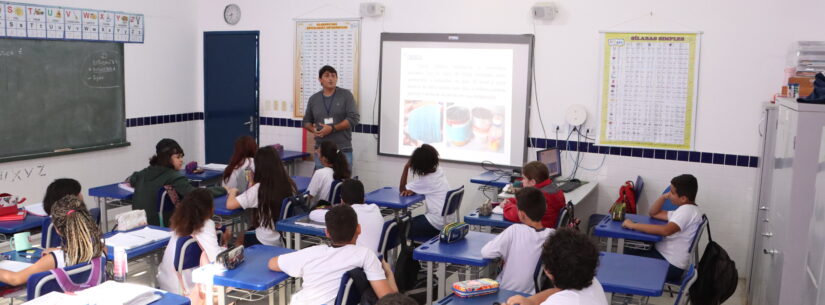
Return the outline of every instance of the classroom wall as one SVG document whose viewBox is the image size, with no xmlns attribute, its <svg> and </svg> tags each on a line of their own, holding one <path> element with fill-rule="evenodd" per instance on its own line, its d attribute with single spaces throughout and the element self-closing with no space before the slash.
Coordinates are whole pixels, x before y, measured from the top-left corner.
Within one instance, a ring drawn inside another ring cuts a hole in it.
<svg viewBox="0 0 825 305">
<path fill-rule="evenodd" d="M 145 44 L 125 44 L 124 49 L 126 117 L 130 124 L 138 125 L 138 118 L 142 126 L 127 127 L 127 139 L 132 146 L 101 151 L 14 162 L 0 163 L 0 174 L 9 173 L 6 179 L 0 179 L 0 192 L 8 192 L 26 197 L 32 202 L 41 202 L 46 186 L 56 178 L 71 177 L 80 181 L 85 195 L 90 187 L 122 181 L 133 172 L 147 166 L 149 157 L 153 155 L 156 142 L 163 137 L 176 138 L 186 153 L 185 160 L 203 160 L 202 137 L 203 123 L 195 118 L 195 112 L 202 108 L 195 94 L 195 68 L 197 64 L 192 56 L 195 52 L 196 23 L 195 0 L 179 1 L 150 0 L 146 1 L 27 1 L 25 3 L 143 13 L 146 19 Z M 93 199 L 87 198 L 87 202 L 94 203 Z M 168 115 L 180 115 L 173 118 Z M 14 143 L 2 143 L 10 146 Z M 183 119 L 183 114 L 190 115 Z M 143 125 L 144 120 L 149 122 Z"/>
<path fill-rule="evenodd" d="M 360 107 L 362 124 L 378 124 L 374 110 L 379 58 L 379 33 L 384 32 L 520 34 L 533 33 L 536 37 L 535 57 L 538 101 L 542 112 L 533 107 L 529 135 L 535 138 L 554 138 L 551 127 L 563 123 L 564 110 L 572 104 L 583 104 L 591 117 L 597 115 L 599 30 L 702 31 L 695 151 L 756 157 L 760 138 L 757 129 L 760 118 L 760 104 L 770 98 L 783 82 L 782 71 L 788 46 L 795 40 L 825 40 L 822 31 L 808 25 L 825 7 L 822 1 L 810 0 L 773 1 L 658 1 L 646 0 L 624 1 L 557 1 L 561 14 L 553 22 L 533 21 L 529 9 L 536 1 L 441 1 L 435 0 L 403 1 L 380 1 L 387 8 L 383 17 L 363 19 L 361 36 Z M 592 170 L 580 170 L 580 177 L 600 183 L 595 196 L 590 197 L 590 209 L 604 213 L 616 197 L 619 185 L 640 175 L 645 179 L 646 189 L 640 200 L 640 210 L 645 213 L 649 205 L 668 184 L 673 175 L 692 172 L 699 180 L 698 204 L 711 219 L 715 239 L 726 248 L 739 267 L 740 277 L 748 277 L 754 214 L 754 183 L 757 171 L 754 167 L 585 153 L 583 166 Z M 261 30 L 261 116 L 275 118 L 292 118 L 293 78 L 294 18 L 357 18 L 359 1 L 266 1 L 238 0 L 244 16 L 237 26 L 228 26 L 222 21 L 221 14 L 225 1 L 198 2 L 198 30 Z M 354 133 L 355 171 L 369 188 L 396 184 L 404 161 L 398 158 L 376 156 L 377 142 L 373 133 Z M 465 184 L 468 188 L 462 209 L 465 213 L 485 198 L 468 179 L 482 170 L 479 166 L 444 163 L 451 185 Z M 261 139 L 262 144 L 280 143 L 289 149 L 300 149 L 302 130 L 292 127 L 262 126 Z M 303 163 L 299 172 L 309 176 L 312 166 Z M 584 124 L 593 130 L 597 125 L 593 119 Z M 544 122 L 544 133 L 537 117 L 539 112 Z M 565 155 L 565 168 L 570 169 L 570 159 Z M 531 148 L 529 156 L 533 160 L 535 150 Z"/>
</svg>

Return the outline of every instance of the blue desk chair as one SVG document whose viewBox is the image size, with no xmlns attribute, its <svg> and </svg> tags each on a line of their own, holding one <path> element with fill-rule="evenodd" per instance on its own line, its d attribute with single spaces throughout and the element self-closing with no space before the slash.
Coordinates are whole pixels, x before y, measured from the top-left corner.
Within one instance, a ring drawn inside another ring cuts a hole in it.
<svg viewBox="0 0 825 305">
<path fill-rule="evenodd" d="M 678 207 L 672 203 L 669 199 L 666 199 L 663 204 L 662 206 L 662 210 L 667 211 L 673 211 L 677 209 Z M 662 194 L 665 194 L 670 192 L 671 188 L 669 185 L 663 192 Z"/>
<path fill-rule="evenodd" d="M 686 272 L 686 273 L 681 282 L 680 288 L 675 300 L 674 305 L 682 305 L 687 303 L 688 299 L 685 292 L 696 280 L 695 273 L 696 275 L 695 265 L 691 264 Z"/>
<path fill-rule="evenodd" d="M 334 180 L 331 184 L 330 188 L 329 197 L 327 198 L 329 203 L 333 205 L 337 204 L 341 202 L 341 186 L 343 181 L 341 180 Z"/>
<path fill-rule="evenodd" d="M 644 187 L 644 181 L 641 176 L 637 176 L 636 180 L 634 184 L 634 193 L 637 203 L 639 202 L 639 199 L 642 194 Z"/>
<path fill-rule="evenodd" d="M 157 208 L 159 220 L 159 225 L 162 227 L 167 227 L 169 225 L 164 223 L 164 216 L 168 213 L 170 216 L 174 211 L 175 205 L 168 193 L 165 187 L 161 187 L 158 191 L 158 204 Z"/>
<path fill-rule="evenodd" d="M 306 204 L 308 200 L 308 193 L 306 190 L 305 192 L 292 196 L 285 198 L 282 202 L 279 220 L 281 220 L 301 214 L 305 214 Z M 297 205 L 305 205 L 300 207 Z"/>
<path fill-rule="evenodd" d="M 445 202 L 442 211 L 441 215 L 444 219 L 445 224 L 449 223 L 451 222 L 447 219 L 450 215 L 458 213 L 464 193 L 464 187 L 463 185 L 455 189 L 448 191 L 445 197 Z M 433 236 L 425 238 L 421 237 L 417 238 L 413 238 L 412 240 L 418 243 L 424 243 Z M 461 219 L 460 215 L 456 215 L 457 219 Z"/>
<path fill-rule="evenodd" d="M 378 253 L 382 255 L 385 259 L 389 260 L 388 252 L 395 248 L 399 245 L 401 240 L 399 235 L 399 231 L 401 226 L 397 220 L 393 218 L 385 222 L 383 226 L 381 236 L 380 236 Z M 407 214 L 399 219 L 402 222 L 408 222 L 410 218 Z"/>
<path fill-rule="evenodd" d="M 548 289 L 553 288 L 552 283 L 543 271 L 544 267 L 543 263 L 539 260 L 536 265 L 533 276 L 534 282 L 534 288 L 536 292 L 539 292 Z"/>
<path fill-rule="evenodd" d="M 26 283 L 27 297 L 27 301 L 29 301 L 53 291 L 64 292 L 54 274 L 50 271 L 43 271 L 45 272 L 36 273 L 30 276 Z M 93 267 L 93 263 L 83 263 L 63 268 L 74 283 L 80 283 L 89 281 L 92 275 Z M 100 273 L 96 283 L 88 283 L 92 286 L 95 286 L 103 282 L 106 278 L 105 269 L 105 255 L 94 259 L 99 261 L 100 267 L 98 271 Z"/>
<path fill-rule="evenodd" d="M 599 223 L 603 219 L 608 215 L 605 214 L 592 214 L 588 220 L 588 234 L 592 235 L 595 225 Z M 638 208 L 639 198 L 643 193 L 644 185 L 644 181 L 641 176 L 637 176 L 636 180 L 634 184 L 634 193 Z"/>
<path fill-rule="evenodd" d="M 366 276 L 362 268 L 354 268 L 354 269 L 347 271 L 342 277 L 334 305 L 357 305 L 361 302 L 362 295 L 358 288 L 358 284 L 354 278 L 357 277 L 357 273 L 361 273 L 361 278 L 366 279 Z M 373 290 L 369 286 L 370 291 Z"/>
<path fill-rule="evenodd" d="M 52 222 L 50 217 L 45 217 L 41 225 L 41 248 L 45 249 L 48 248 L 59 247 L 62 243 L 62 239 L 57 233 Z M 100 212 L 99 208 L 94 208 L 89 210 L 91 215 L 98 225 L 100 224 Z"/>
<path fill-rule="evenodd" d="M 188 292 L 183 282 L 180 281 L 183 279 L 183 271 L 192 268 L 198 267 L 200 264 L 200 259 L 202 252 L 202 250 L 196 240 L 190 236 L 186 236 L 177 239 L 175 246 L 175 252 L 173 266 L 178 275 L 179 285 L 179 291 L 174 292 L 181 295 L 188 295 Z"/>
</svg>

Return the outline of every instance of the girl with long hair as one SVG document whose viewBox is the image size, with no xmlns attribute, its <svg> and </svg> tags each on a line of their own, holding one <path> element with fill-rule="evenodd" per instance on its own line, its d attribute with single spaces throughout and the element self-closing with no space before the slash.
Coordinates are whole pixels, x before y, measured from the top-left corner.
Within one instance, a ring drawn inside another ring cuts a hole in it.
<svg viewBox="0 0 825 305">
<path fill-rule="evenodd" d="M 311 179 L 307 189 L 311 200 L 311 206 L 315 206 L 321 200 L 328 200 L 331 186 L 334 180 L 343 180 L 351 178 L 351 172 L 344 153 L 339 149 L 337 145 L 329 141 L 321 143 L 318 149 L 318 154 L 323 167 L 315 171 Z M 337 204 L 337 202 L 328 202 L 331 204 Z"/>
<path fill-rule="evenodd" d="M 242 191 L 247 189 L 249 185 L 240 185 L 248 182 L 248 174 L 254 173 L 254 168 L 253 158 L 258 149 L 258 145 L 251 136 L 242 136 L 237 139 L 234 144 L 234 150 L 229 162 L 222 175 L 222 184 L 225 189 L 236 188 Z"/>
</svg>

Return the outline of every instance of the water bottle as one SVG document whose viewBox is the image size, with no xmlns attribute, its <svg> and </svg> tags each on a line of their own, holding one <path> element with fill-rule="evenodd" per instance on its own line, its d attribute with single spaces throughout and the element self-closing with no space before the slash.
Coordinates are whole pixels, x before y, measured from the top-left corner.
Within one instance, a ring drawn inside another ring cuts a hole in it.
<svg viewBox="0 0 825 305">
<path fill-rule="evenodd" d="M 121 247 L 115 247 L 114 250 L 113 275 L 113 279 L 118 282 L 125 282 L 127 277 L 128 269 L 128 261 L 127 254 L 125 248 Z"/>
</svg>

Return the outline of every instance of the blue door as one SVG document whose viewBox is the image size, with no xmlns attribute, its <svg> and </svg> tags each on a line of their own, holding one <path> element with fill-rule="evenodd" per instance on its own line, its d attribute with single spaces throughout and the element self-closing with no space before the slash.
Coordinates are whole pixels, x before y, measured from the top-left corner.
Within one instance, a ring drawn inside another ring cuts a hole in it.
<svg viewBox="0 0 825 305">
<path fill-rule="evenodd" d="M 245 31 L 243 32 L 204 32 L 204 100 L 205 156 L 207 163 L 228 163 L 232 153 L 235 139 L 241 136 L 248 135 L 258 140 L 259 93 L 259 31 Z"/>
</svg>

